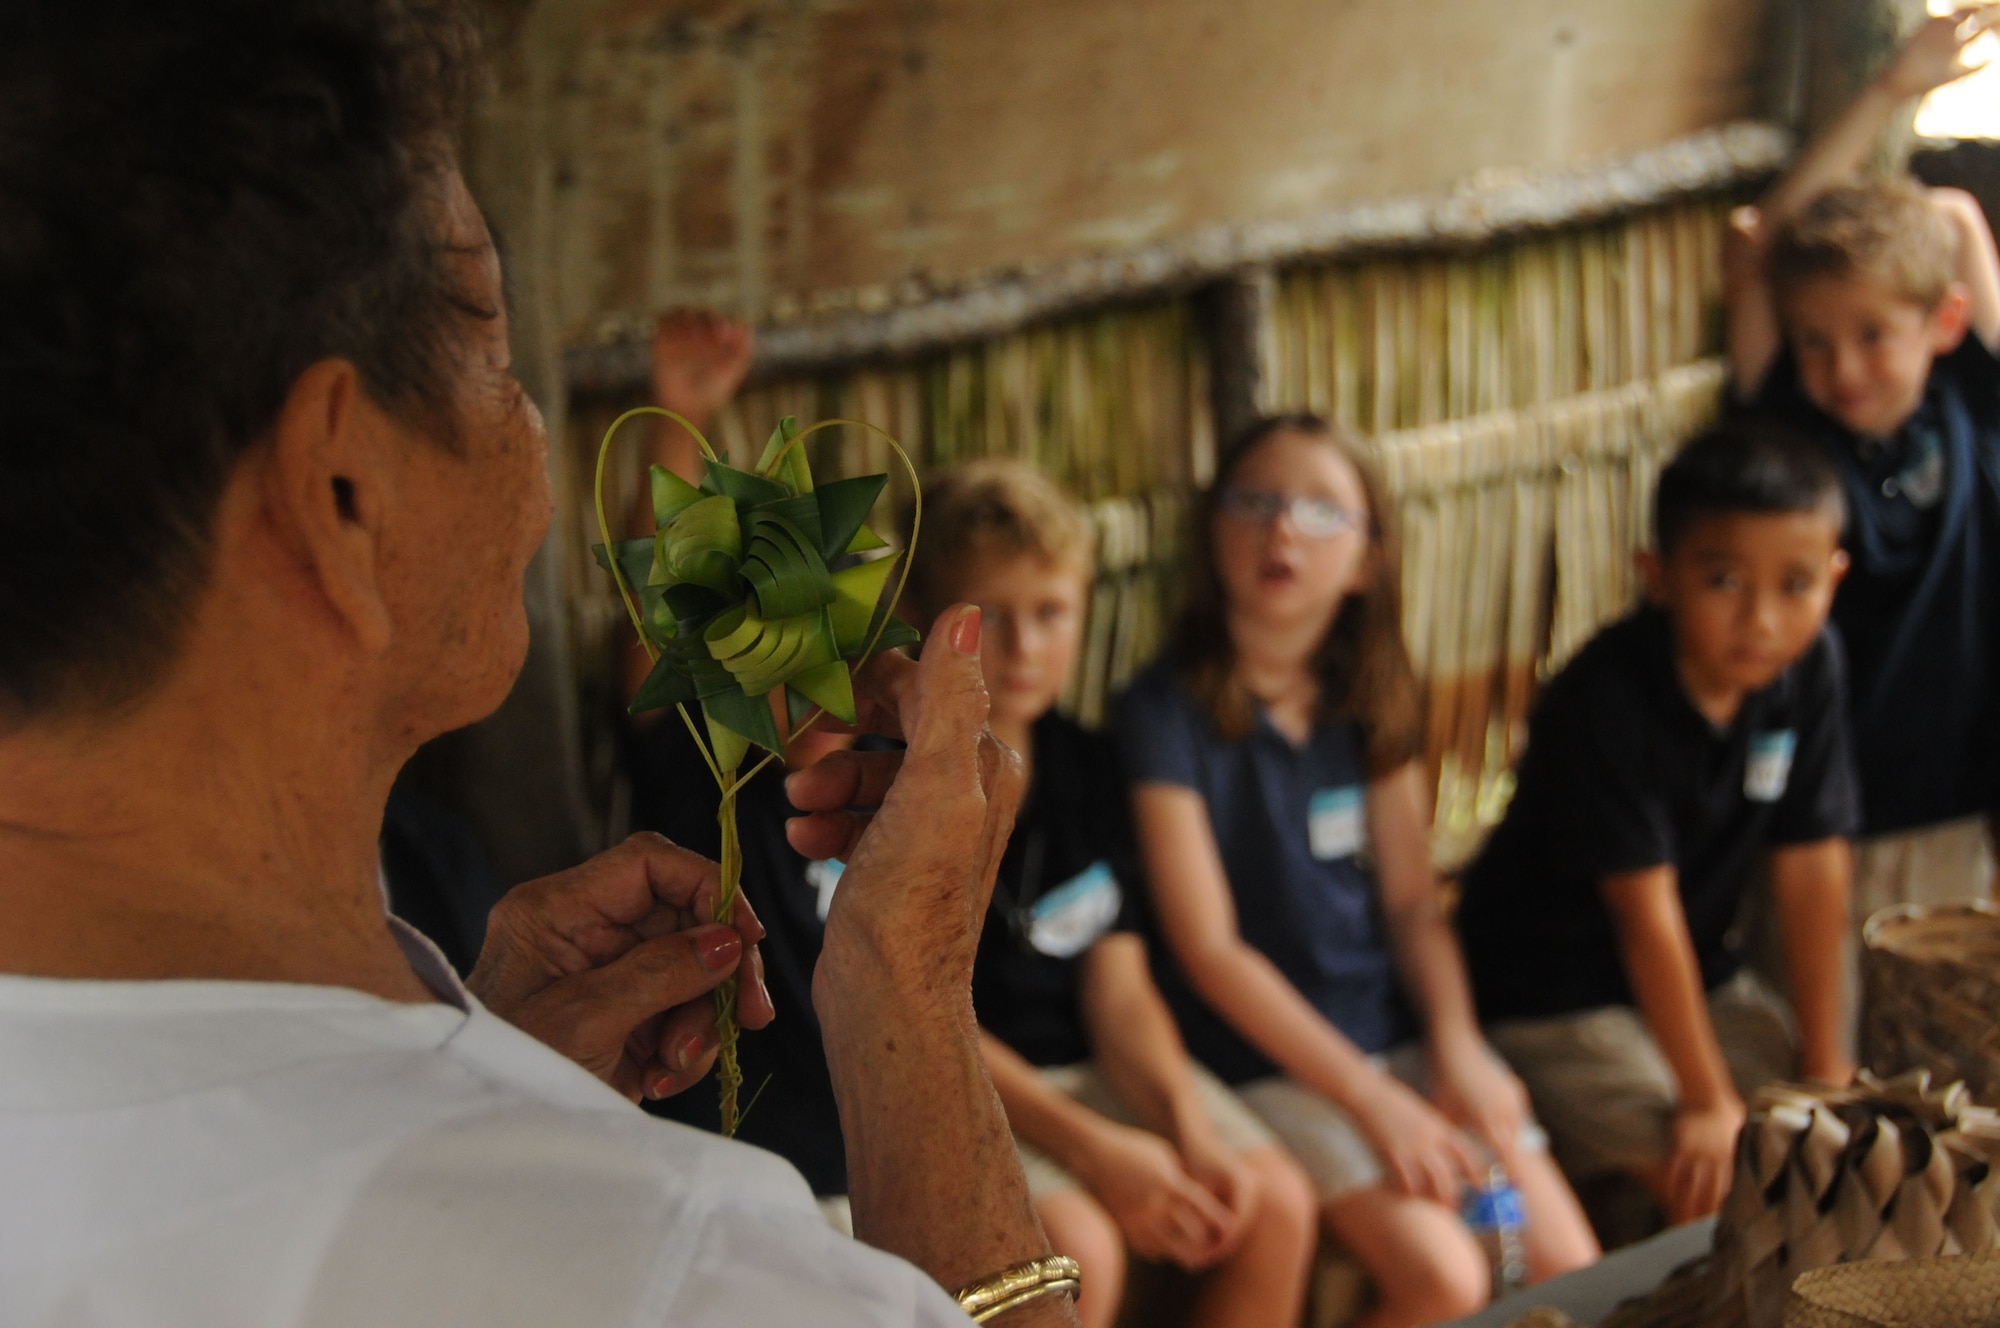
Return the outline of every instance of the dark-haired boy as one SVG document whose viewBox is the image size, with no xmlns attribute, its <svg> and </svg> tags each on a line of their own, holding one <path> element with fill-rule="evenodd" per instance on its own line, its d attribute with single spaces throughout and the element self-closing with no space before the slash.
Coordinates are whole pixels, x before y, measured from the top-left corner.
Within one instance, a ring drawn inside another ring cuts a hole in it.
<svg viewBox="0 0 2000 1328">
<path fill-rule="evenodd" d="M 1770 430 L 1724 430 L 1697 439 L 1664 471 L 1655 500 L 1658 551 L 1639 557 L 1649 603 L 1601 632 L 1549 683 L 1536 708 L 1509 813 L 1467 874 L 1457 921 L 1480 1012 L 1493 1043 L 1520 1074 L 1565 1166 L 1574 1176 L 1626 1171 L 1646 1183 L 1675 1222 L 1714 1212 L 1725 1192 L 1745 1095 L 1760 1083 L 1796 1074 L 1843 1083 L 1850 1073 L 1838 1027 L 1839 950 L 1847 919 L 1848 835 L 1855 819 L 1839 646 L 1822 626 L 1847 561 L 1839 546 L 1843 502 L 1834 469 L 1812 443 Z M 1738 963 L 1729 935 L 1748 878 L 1766 850 L 1789 971 L 1791 1010 Z"/>
<path fill-rule="evenodd" d="M 1731 244 L 1729 352 L 1740 396 L 1810 433 L 1839 467 L 1850 513 L 1845 544 L 1853 566 L 1831 609 L 1850 667 L 1850 720 L 1860 788 L 1862 825 L 1855 851 L 1855 922 L 1888 904 L 1989 894 L 1993 870 L 1986 819 L 1994 804 L 1995 675 L 2000 666 L 2000 366 L 2000 260 L 1980 205 L 1960 190 L 1925 190 L 1912 181 L 1854 177 L 1899 106 L 1967 71 L 1962 51 L 1996 16 L 1965 11 L 1926 22 L 1874 83 L 1804 153 L 1758 209 L 1740 211 Z"/>
</svg>

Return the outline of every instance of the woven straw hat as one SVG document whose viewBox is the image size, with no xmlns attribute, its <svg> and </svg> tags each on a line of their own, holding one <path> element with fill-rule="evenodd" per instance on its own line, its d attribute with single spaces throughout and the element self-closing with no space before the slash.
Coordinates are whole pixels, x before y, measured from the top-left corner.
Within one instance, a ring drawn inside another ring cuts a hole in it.
<svg viewBox="0 0 2000 1328">
<path fill-rule="evenodd" d="M 1784 1319 L 1785 1328 L 1947 1328 L 2000 1328 L 2000 1253 L 1886 1262 L 1855 1263 L 1824 1268 L 1802 1275 L 1792 1287 Z"/>
</svg>

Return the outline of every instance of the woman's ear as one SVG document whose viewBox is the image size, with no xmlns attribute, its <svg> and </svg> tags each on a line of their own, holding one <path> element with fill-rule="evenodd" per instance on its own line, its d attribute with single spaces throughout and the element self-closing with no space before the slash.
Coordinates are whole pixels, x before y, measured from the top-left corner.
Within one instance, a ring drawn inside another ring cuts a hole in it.
<svg viewBox="0 0 2000 1328">
<path fill-rule="evenodd" d="M 309 366 L 291 386 L 272 430 L 264 509 L 277 538 L 318 585 L 326 603 L 364 649 L 373 652 L 387 647 L 392 628 L 380 578 L 381 536 L 386 494 L 395 487 L 394 469 L 380 413 L 366 399 L 352 363 L 329 358 Z"/>
</svg>

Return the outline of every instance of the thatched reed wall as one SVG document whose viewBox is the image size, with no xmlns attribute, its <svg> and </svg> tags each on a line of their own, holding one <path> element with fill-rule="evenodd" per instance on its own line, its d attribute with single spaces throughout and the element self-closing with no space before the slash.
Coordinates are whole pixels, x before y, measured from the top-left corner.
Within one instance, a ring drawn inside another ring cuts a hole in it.
<svg viewBox="0 0 2000 1328">
<path fill-rule="evenodd" d="M 1632 598 L 1631 554 L 1646 538 L 1644 507 L 1661 457 L 1711 416 L 1719 400 L 1719 239 L 1732 194 L 1718 192 L 1623 216 L 1442 254 L 1397 252 L 1281 268 L 1265 310 L 1264 409 L 1315 409 L 1376 441 L 1397 496 L 1405 535 L 1406 633 L 1430 694 L 1429 756 L 1439 779 L 1441 834 L 1452 841 L 1473 833 L 1505 804 L 1507 766 L 1537 681 Z M 748 460 L 778 417 L 863 419 L 893 432 L 925 468 L 996 453 L 1030 458 L 1091 503 L 1104 555 L 1086 634 L 1085 662 L 1065 704 L 1086 723 L 1100 720 L 1107 699 L 1159 645 L 1179 584 L 1187 501 L 1213 468 L 1210 349 L 1196 298 L 1172 296 L 1049 322 L 917 357 L 779 378 L 747 390 L 716 423 L 717 446 Z M 589 469 L 601 431 L 631 394 L 599 394 L 572 402 L 572 538 L 587 539 Z M 620 610 L 599 579 L 580 568 L 570 595 L 585 676 L 600 676 Z M 881 442 L 860 429 L 822 434 L 814 465 L 828 474 L 894 469 Z M 884 504 L 902 500 L 899 479 Z"/>
</svg>

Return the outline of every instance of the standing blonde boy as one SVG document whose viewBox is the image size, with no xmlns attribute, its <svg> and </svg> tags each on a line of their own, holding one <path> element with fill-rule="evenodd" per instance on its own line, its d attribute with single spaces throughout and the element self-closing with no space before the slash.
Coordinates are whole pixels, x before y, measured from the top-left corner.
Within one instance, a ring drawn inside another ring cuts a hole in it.
<svg viewBox="0 0 2000 1328">
<path fill-rule="evenodd" d="M 1979 203 L 1957 190 L 1926 190 L 1906 179 L 1857 179 L 1856 172 L 1899 106 L 1967 72 L 1964 49 L 2000 11 L 1968 9 L 1926 22 L 1880 76 L 1803 154 L 1759 208 L 1739 211 L 1730 241 L 1729 351 L 1739 396 L 1811 433 L 1838 465 L 1849 512 L 1844 544 L 1852 565 L 1831 609 L 1849 658 L 1850 714 L 1863 809 L 1853 884 L 1856 922 L 1888 903 L 1989 894 L 1992 869 L 1986 818 L 1994 806 L 1995 669 L 2000 669 L 2000 366 L 2000 260 Z"/>
<path fill-rule="evenodd" d="M 1148 970 L 1124 784 L 1108 741 L 1075 725 L 1052 709 L 1074 668 L 1092 572 L 1091 526 L 1077 504 L 1045 477 L 1021 463 L 985 460 L 948 471 L 926 484 L 923 555 L 913 565 L 909 606 L 920 619 L 958 601 L 980 605 L 985 626 L 980 659 L 991 700 L 990 725 L 1028 764 L 1029 788 L 1003 861 L 980 943 L 973 984 L 985 1060 L 1016 1136 L 1036 1207 L 1053 1247 L 1084 1266 L 1081 1315 L 1086 1328 L 1106 1328 L 1116 1316 L 1128 1251 L 1204 1273 L 1189 1321 L 1198 1326 L 1291 1324 L 1299 1320 L 1316 1231 L 1311 1186 L 1270 1135 L 1217 1081 L 1192 1063 Z"/>
</svg>

